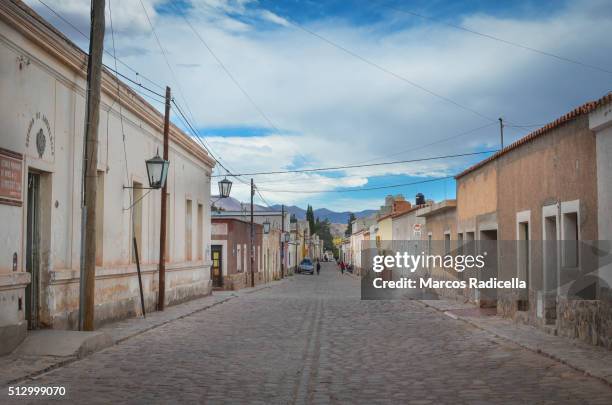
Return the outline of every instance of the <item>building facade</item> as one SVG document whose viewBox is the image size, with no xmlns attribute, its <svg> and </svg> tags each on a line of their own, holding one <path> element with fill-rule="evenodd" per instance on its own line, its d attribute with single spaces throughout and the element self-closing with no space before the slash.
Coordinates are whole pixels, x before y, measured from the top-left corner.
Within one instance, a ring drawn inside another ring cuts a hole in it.
<svg viewBox="0 0 612 405">
<path fill-rule="evenodd" d="M 605 263 L 610 262 L 609 180 L 612 174 L 607 157 L 608 152 L 606 114 L 611 99 L 609 95 L 597 101 L 585 104 L 512 144 L 457 176 L 458 228 L 465 241 L 473 237 L 481 242 L 491 240 L 497 240 L 498 277 L 507 280 L 517 277 L 528 284 L 525 290 L 498 290 L 496 305 L 499 314 L 567 336 L 612 348 L 611 298 Z M 473 200 L 474 195 L 479 196 L 478 201 Z"/>
<path fill-rule="evenodd" d="M 0 213 L 3 223 L 0 233 L 0 331 L 9 331 L 15 343 L 22 338 L 26 327 L 76 328 L 79 308 L 79 277 L 81 246 L 81 196 L 87 55 L 21 2 L 6 1 L 0 3 L 0 89 L 2 96 L 0 140 L 0 164 L 3 168 L 0 192 Z M 147 192 L 141 188 L 148 186 L 145 162 L 163 148 L 163 116 L 135 92 L 104 70 L 103 74 L 99 125 L 97 227 L 96 239 L 97 249 L 96 263 L 95 322 L 98 324 L 140 313 L 140 301 L 133 243 L 135 238 L 139 249 L 146 309 L 156 308 L 161 196 L 159 191 Z M 175 126 L 171 126 L 167 201 L 168 207 L 166 257 L 167 305 L 210 293 L 210 217 L 209 213 L 210 177 L 214 161 L 199 145 Z"/>
<path fill-rule="evenodd" d="M 264 281 L 263 263 L 262 256 L 262 225 L 254 224 L 253 252 L 254 254 L 253 269 L 251 273 L 251 257 L 250 253 L 251 239 L 251 224 L 247 219 L 228 216 L 220 217 L 213 214 L 212 221 L 211 251 L 213 264 L 211 271 L 211 277 L 214 289 L 235 290 L 251 286 L 253 277 L 256 285 Z"/>
</svg>

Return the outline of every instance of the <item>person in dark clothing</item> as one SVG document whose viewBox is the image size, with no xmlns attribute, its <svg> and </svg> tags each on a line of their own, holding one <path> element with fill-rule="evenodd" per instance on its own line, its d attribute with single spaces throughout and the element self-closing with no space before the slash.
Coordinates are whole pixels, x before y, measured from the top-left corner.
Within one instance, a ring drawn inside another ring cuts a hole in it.
<svg viewBox="0 0 612 405">
<path fill-rule="evenodd" d="M 320 261 L 317 258 L 316 269 L 317 275 L 319 275 L 321 267 Z"/>
<path fill-rule="evenodd" d="M 345 266 L 346 266 L 343 260 L 342 262 L 341 260 L 340 265 L 341 274 L 343 274 L 345 270 Z"/>
</svg>

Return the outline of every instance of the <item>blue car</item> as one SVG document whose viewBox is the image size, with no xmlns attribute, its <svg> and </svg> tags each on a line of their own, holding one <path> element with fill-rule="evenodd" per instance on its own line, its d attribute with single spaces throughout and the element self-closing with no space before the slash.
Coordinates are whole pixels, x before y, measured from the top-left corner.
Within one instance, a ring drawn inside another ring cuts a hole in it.
<svg viewBox="0 0 612 405">
<path fill-rule="evenodd" d="M 304 258 L 301 262 L 298 268 L 298 273 L 303 273 L 314 274 L 314 266 L 312 260 L 308 258 Z"/>
</svg>

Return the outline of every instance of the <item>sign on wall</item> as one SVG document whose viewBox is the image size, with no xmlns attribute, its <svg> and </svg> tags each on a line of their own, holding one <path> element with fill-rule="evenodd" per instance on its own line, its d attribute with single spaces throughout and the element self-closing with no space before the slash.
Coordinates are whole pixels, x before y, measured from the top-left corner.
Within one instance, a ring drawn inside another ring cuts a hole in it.
<svg viewBox="0 0 612 405">
<path fill-rule="evenodd" d="M 4 204 L 21 206 L 22 200 L 23 158 L 21 154 L 0 148 L 0 203 Z"/>
<path fill-rule="evenodd" d="M 49 120 L 46 115 L 38 111 L 31 119 L 28 125 L 26 136 L 26 155 L 53 163 L 55 156 L 55 141 Z"/>
</svg>

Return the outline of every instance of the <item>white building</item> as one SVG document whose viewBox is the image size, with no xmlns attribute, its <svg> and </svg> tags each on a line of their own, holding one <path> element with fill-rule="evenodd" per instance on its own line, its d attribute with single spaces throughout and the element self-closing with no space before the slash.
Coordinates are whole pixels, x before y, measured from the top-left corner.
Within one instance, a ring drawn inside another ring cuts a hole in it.
<svg viewBox="0 0 612 405">
<path fill-rule="evenodd" d="M 364 248 L 365 235 L 369 230 L 371 226 L 377 223 L 375 216 L 372 217 L 360 218 L 354 220 L 351 225 L 352 233 L 349 238 L 351 254 L 350 253 L 351 260 L 350 264 L 353 266 L 355 274 L 361 274 L 362 266 L 362 251 Z"/>
<path fill-rule="evenodd" d="M 79 305 L 79 277 L 81 246 L 81 196 L 87 55 L 21 2 L 1 1 L 0 7 L 0 164 L 2 168 L 0 184 L 0 221 L 0 352 L 10 351 L 25 335 L 26 327 L 76 328 Z M 146 308 L 153 311 L 157 300 L 161 191 L 139 189 L 148 185 L 145 161 L 163 149 L 162 138 L 163 116 L 131 89 L 103 71 L 99 131 L 97 225 L 97 257 L 95 301 L 96 324 L 140 313 L 140 301 L 132 241 L 135 236 L 139 248 Z M 209 212 L 210 176 L 214 162 L 200 146 L 175 126 L 171 126 L 168 185 L 167 253 L 166 298 L 168 305 L 210 292 L 210 270 L 209 251 L 210 219 Z"/>
</svg>

